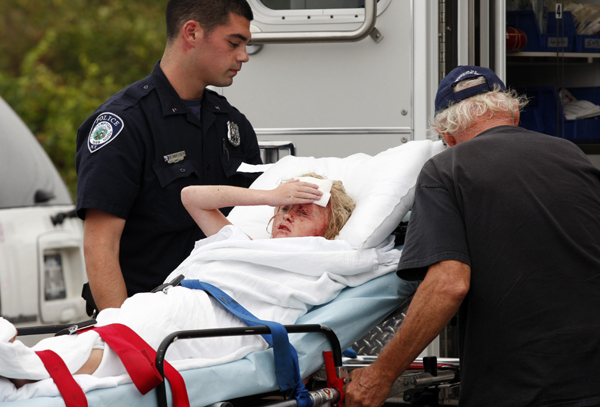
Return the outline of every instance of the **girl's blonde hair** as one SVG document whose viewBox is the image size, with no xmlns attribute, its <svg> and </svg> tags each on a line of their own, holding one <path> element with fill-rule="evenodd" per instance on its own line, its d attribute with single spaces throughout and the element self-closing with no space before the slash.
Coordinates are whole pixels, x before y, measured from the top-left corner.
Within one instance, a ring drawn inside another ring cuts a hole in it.
<svg viewBox="0 0 600 407">
<path fill-rule="evenodd" d="M 342 181 L 334 180 L 330 193 L 331 197 L 326 208 L 329 208 L 329 217 L 326 228 L 324 232 L 323 237 L 329 240 L 333 240 L 339 233 L 351 215 L 356 206 L 356 204 L 353 199 L 349 196 L 344 187 Z M 319 179 L 325 179 L 325 177 L 312 172 L 301 175 L 300 177 L 311 177 Z M 275 214 L 268 223 L 272 223 L 271 222 L 280 209 L 278 206 L 275 210 Z"/>
<path fill-rule="evenodd" d="M 528 102 L 526 96 L 519 96 L 515 90 L 503 91 L 496 84 L 493 91 L 473 96 L 450 106 L 446 109 L 436 114 L 432 124 L 441 133 L 446 133 L 450 134 L 462 132 L 470 127 L 477 118 L 486 115 L 486 119 L 491 119 L 495 114 L 500 113 L 516 119 L 516 115 Z M 455 87 L 454 92 L 475 86 L 485 82 L 485 77 L 480 77 L 472 79 L 465 80 L 458 83 Z"/>
</svg>

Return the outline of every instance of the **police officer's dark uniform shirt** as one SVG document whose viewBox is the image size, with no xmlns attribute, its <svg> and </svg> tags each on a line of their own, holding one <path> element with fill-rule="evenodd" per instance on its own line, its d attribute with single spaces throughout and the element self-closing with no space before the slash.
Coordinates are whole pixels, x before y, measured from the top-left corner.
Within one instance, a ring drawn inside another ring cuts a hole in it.
<svg viewBox="0 0 600 407">
<path fill-rule="evenodd" d="M 459 312 L 461 372 L 460 406 L 586 406 L 600 404 L 600 389 L 597 373 L 600 362 L 600 171 L 594 167 L 576 145 L 571 142 L 510 126 L 501 126 L 484 132 L 473 139 L 450 148 L 427 161 L 420 175 L 398 275 L 406 279 L 423 278 L 428 266 L 444 260 L 456 260 L 470 265 L 472 270 L 470 290 Z"/>
<path fill-rule="evenodd" d="M 76 162 L 78 175 L 77 214 L 84 219 L 86 208 L 94 208 L 126 220 L 120 247 L 120 262 L 129 295 L 154 288 L 190 254 L 196 240 L 205 237 L 181 203 L 180 192 L 186 185 L 221 184 L 248 186 L 251 181 L 235 172 L 241 163 L 261 164 L 260 152 L 254 131 L 247 119 L 224 98 L 207 89 L 203 93 L 201 107 L 201 121 L 191 112 L 172 87 L 157 63 L 150 76 L 114 95 L 83 123 L 78 132 Z"/>
</svg>

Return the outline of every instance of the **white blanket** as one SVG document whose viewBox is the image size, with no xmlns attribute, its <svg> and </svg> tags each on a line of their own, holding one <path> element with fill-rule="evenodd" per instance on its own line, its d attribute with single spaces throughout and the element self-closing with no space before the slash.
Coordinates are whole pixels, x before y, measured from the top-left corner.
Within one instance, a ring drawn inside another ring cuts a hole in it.
<svg viewBox="0 0 600 407">
<path fill-rule="evenodd" d="M 166 280 L 182 274 L 188 279 L 196 279 L 213 284 L 233 297 L 252 313 L 262 319 L 272 320 L 291 325 L 312 306 L 326 303 L 336 297 L 344 287 L 355 286 L 392 271 L 401 253 L 393 248 L 393 238 L 388 239 L 376 249 L 355 250 L 347 242 L 340 240 L 332 241 L 319 237 L 250 240 L 241 230 L 229 225 L 216 235 L 198 242 L 191 254 Z"/>
<path fill-rule="evenodd" d="M 329 241 L 322 238 L 296 238 L 252 241 L 237 228 L 230 226 L 210 238 L 199 241 L 191 254 L 166 280 L 183 273 L 188 279 L 199 279 L 221 288 L 259 318 L 273 320 L 286 324 L 293 323 L 313 306 L 325 303 L 336 297 L 343 288 L 358 285 L 395 270 L 400 256 L 391 239 L 374 249 L 356 250 L 344 241 Z M 123 323 L 131 327 L 155 349 L 167 334 L 179 330 L 244 325 L 241 321 L 224 310 L 218 303 L 203 292 L 177 287 L 169 289 L 167 293 L 139 294 L 127 300 L 122 308 L 105 310 L 98 315 L 98 324 Z M 76 371 L 87 358 L 92 347 L 104 347 L 105 351 L 101 366 L 93 376 L 82 375 L 76 378 L 85 391 L 97 388 L 114 386 L 130 380 L 118 358 L 93 331 L 76 336 L 51 338 L 38 343 L 34 350 L 53 349 L 62 356 L 71 371 Z M 224 363 L 241 358 L 253 351 L 267 348 L 261 337 L 231 337 L 176 342 L 167 352 L 167 359 L 179 370 Z M 43 379 L 49 376 L 31 349 L 17 341 L 13 344 L 0 342 L 0 376 Z M 0 383 L 0 401 L 10 401 L 34 396 L 58 394 L 52 380 L 43 380 L 17 390 L 5 381 Z"/>
</svg>

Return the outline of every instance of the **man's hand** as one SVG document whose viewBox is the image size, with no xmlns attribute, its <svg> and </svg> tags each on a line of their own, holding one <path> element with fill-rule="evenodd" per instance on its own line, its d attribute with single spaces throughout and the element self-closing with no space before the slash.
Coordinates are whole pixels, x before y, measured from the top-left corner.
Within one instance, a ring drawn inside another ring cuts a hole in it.
<svg viewBox="0 0 600 407">
<path fill-rule="evenodd" d="M 382 372 L 378 371 L 374 364 L 368 367 L 354 370 L 351 375 L 351 380 L 346 388 L 345 399 L 345 407 L 378 407 L 382 406 L 389 395 L 393 385 L 394 381 L 390 382 L 390 378 L 383 375 Z"/>
<path fill-rule="evenodd" d="M 420 285 L 412 301 L 401 328 L 381 352 L 374 364 L 364 369 L 355 370 L 351 376 L 351 383 L 347 386 L 345 407 L 380 407 L 388 396 L 396 379 L 408 368 L 410 364 L 439 333 L 456 313 L 469 290 L 471 270 L 469 265 L 453 260 L 447 260 L 430 266 L 424 280 Z"/>
</svg>

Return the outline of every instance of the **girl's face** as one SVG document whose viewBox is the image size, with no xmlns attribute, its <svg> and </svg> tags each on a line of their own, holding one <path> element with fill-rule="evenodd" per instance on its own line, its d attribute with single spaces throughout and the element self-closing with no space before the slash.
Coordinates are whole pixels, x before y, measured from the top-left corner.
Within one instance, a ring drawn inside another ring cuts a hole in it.
<svg viewBox="0 0 600 407">
<path fill-rule="evenodd" d="M 323 207 L 310 203 L 312 204 L 308 204 L 285 206 L 279 207 L 274 217 L 272 233 L 272 238 L 295 237 L 318 236 L 323 236 L 326 229 L 329 218 L 329 208 Z"/>
</svg>

